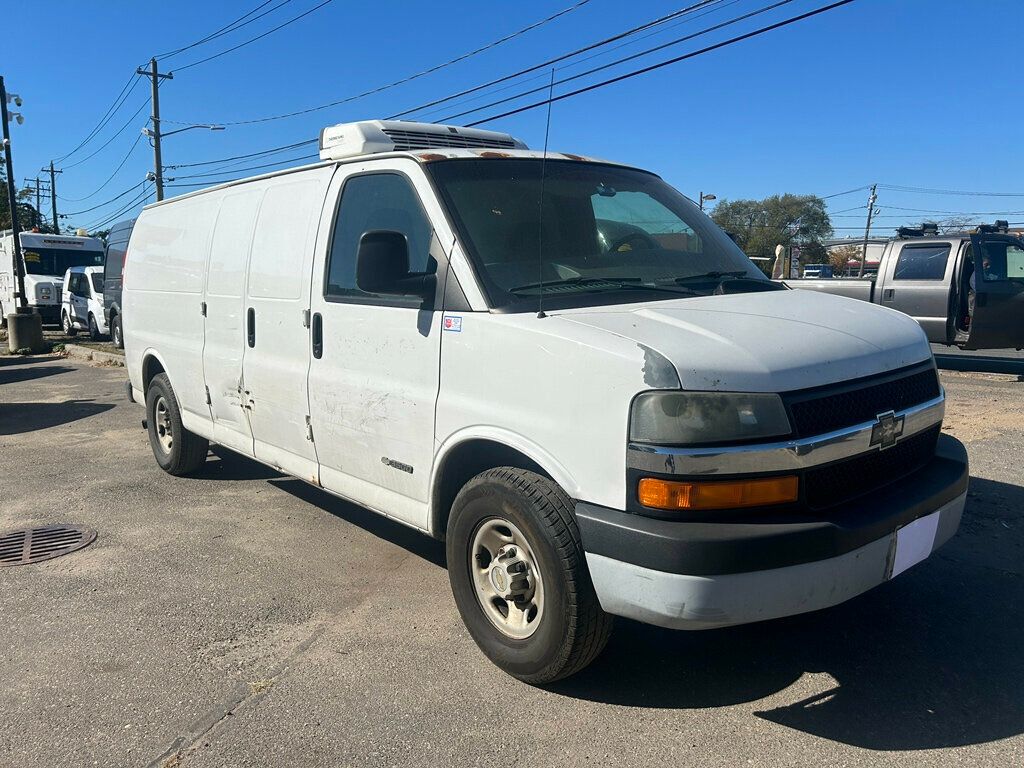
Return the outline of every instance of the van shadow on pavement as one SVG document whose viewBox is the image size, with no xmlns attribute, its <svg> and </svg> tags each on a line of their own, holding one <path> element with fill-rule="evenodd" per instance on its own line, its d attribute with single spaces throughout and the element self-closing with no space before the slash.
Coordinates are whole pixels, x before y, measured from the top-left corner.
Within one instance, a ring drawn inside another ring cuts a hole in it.
<svg viewBox="0 0 1024 768">
<path fill-rule="evenodd" d="M 11 403 L 0 404 L 0 436 L 16 435 L 70 423 L 112 409 L 115 405 L 108 403 L 98 403 L 87 400 L 71 400 L 60 403 L 46 402 Z"/>
<path fill-rule="evenodd" d="M 620 619 L 606 651 L 589 669 L 553 687 L 563 695 L 621 705 L 669 708 L 708 708 L 753 701 L 783 692 L 805 673 L 827 673 L 810 681 L 814 694 L 795 694 L 789 702 L 754 713 L 760 718 L 820 737 L 875 750 L 928 749 L 988 742 L 1024 733 L 1024 581 L 1020 569 L 1024 530 L 1024 488 L 972 477 L 969 502 L 959 534 L 931 558 L 886 585 L 832 609 L 773 622 L 705 632 L 675 632 Z M 986 501 L 994 498 L 1006 500 L 994 511 Z"/>
<path fill-rule="evenodd" d="M 399 546 L 411 553 L 439 567 L 446 567 L 444 544 L 407 526 L 362 507 L 348 502 L 303 481 L 291 478 L 283 478 L 279 480 L 271 480 L 270 484 L 290 494 L 372 534 Z"/>
</svg>

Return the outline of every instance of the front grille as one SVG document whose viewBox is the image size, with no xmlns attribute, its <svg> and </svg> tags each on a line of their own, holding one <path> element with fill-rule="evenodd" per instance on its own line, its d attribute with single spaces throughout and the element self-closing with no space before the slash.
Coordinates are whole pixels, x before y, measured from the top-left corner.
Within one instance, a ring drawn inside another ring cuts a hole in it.
<svg viewBox="0 0 1024 768">
<path fill-rule="evenodd" d="M 901 377 L 873 384 L 869 381 L 862 385 L 846 385 L 840 390 L 835 389 L 820 395 L 801 395 L 788 398 L 795 436 L 802 437 L 817 435 L 874 420 L 878 414 L 892 410 L 898 412 L 910 407 L 939 397 L 940 389 L 935 368 L 930 368 Z"/>
<path fill-rule="evenodd" d="M 941 425 L 937 425 L 901 441 L 891 448 L 883 451 L 878 450 L 816 469 L 808 470 L 804 476 L 804 494 L 807 505 L 814 510 L 828 507 L 874 491 L 883 486 L 894 482 L 924 466 L 935 454 L 937 440 L 941 430 Z"/>
<path fill-rule="evenodd" d="M 439 133 L 385 129 L 384 133 L 394 142 L 396 151 L 408 151 L 435 148 L 473 148 L 512 149 L 516 146 L 514 140 L 471 136 L 467 136 L 455 133 Z"/>
</svg>

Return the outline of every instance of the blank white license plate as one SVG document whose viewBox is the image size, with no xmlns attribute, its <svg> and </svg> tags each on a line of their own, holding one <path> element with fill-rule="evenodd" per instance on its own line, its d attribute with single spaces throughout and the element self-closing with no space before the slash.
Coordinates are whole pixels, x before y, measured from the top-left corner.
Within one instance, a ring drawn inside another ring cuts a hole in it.
<svg viewBox="0 0 1024 768">
<path fill-rule="evenodd" d="M 896 544 L 892 570 L 890 578 L 894 577 L 928 557 L 933 550 L 940 517 L 939 511 L 913 521 L 896 532 Z"/>
</svg>

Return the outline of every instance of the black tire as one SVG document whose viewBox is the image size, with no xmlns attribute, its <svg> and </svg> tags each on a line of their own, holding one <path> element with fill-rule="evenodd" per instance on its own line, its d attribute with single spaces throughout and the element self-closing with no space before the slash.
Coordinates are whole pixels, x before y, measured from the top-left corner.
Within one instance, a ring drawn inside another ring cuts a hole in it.
<svg viewBox="0 0 1024 768">
<path fill-rule="evenodd" d="M 0 303 L 0 330 L 7 329 L 7 319 L 6 312 L 3 307 L 2 303 Z"/>
<path fill-rule="evenodd" d="M 116 315 L 111 319 L 110 326 L 110 330 L 111 338 L 115 346 L 120 349 L 124 348 L 122 324 L 120 315 Z"/>
<path fill-rule="evenodd" d="M 168 377 L 164 372 L 152 378 L 146 394 L 147 426 L 152 449 L 158 465 L 171 475 L 180 476 L 194 472 L 205 463 L 209 448 L 208 440 L 188 431 L 182 424 L 179 407 Z"/>
<path fill-rule="evenodd" d="M 527 683 L 542 685 L 570 676 L 590 664 L 604 649 L 611 632 L 612 618 L 601 610 L 587 567 L 571 499 L 555 482 L 534 472 L 508 467 L 487 470 L 470 480 L 456 496 L 448 523 L 446 545 L 449 575 L 455 601 L 466 626 L 477 645 L 492 662 L 507 673 Z M 543 581 L 543 607 L 531 636 L 517 640 L 498 628 L 485 612 L 471 568 L 474 561 L 473 539 L 482 526 L 496 519 L 509 521 L 525 536 Z"/>
<path fill-rule="evenodd" d="M 91 340 L 96 341 L 101 340 L 102 336 L 100 332 L 94 315 L 91 312 L 88 319 L 89 327 L 89 333 Z"/>
<path fill-rule="evenodd" d="M 64 334 L 69 337 L 75 337 L 77 334 L 77 330 L 74 326 L 69 316 L 66 312 L 62 312 L 61 323 Z"/>
</svg>

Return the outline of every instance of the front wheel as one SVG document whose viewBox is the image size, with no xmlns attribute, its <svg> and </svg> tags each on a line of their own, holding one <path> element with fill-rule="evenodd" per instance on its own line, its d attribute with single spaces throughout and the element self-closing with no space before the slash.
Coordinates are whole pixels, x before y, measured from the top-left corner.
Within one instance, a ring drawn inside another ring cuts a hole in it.
<svg viewBox="0 0 1024 768">
<path fill-rule="evenodd" d="M 69 337 L 73 337 L 77 334 L 77 330 L 74 326 L 68 314 L 65 311 L 62 315 L 62 328 L 65 335 Z"/>
<path fill-rule="evenodd" d="M 112 341 L 117 348 L 123 349 L 124 345 L 121 319 L 120 315 L 117 315 L 110 320 L 110 329 Z"/>
<path fill-rule="evenodd" d="M 611 632 L 611 617 L 601 610 L 588 571 L 570 499 L 554 481 L 530 471 L 507 467 L 485 471 L 466 484 L 455 499 L 448 524 L 446 548 L 450 581 L 458 609 L 469 632 L 484 654 L 501 669 L 526 683 L 543 684 L 565 678 L 584 668 L 601 653 Z"/>
<path fill-rule="evenodd" d="M 177 476 L 189 474 L 204 464 L 208 451 L 208 440 L 186 430 L 182 423 L 179 407 L 168 377 L 164 372 L 155 376 L 150 383 L 146 396 L 148 434 L 154 455 L 160 467 L 170 474 Z"/>
<path fill-rule="evenodd" d="M 100 333 L 97 322 L 94 315 L 90 314 L 88 319 L 89 323 L 89 330 L 90 338 L 94 341 L 98 341 L 102 338 L 102 334 Z"/>
</svg>

